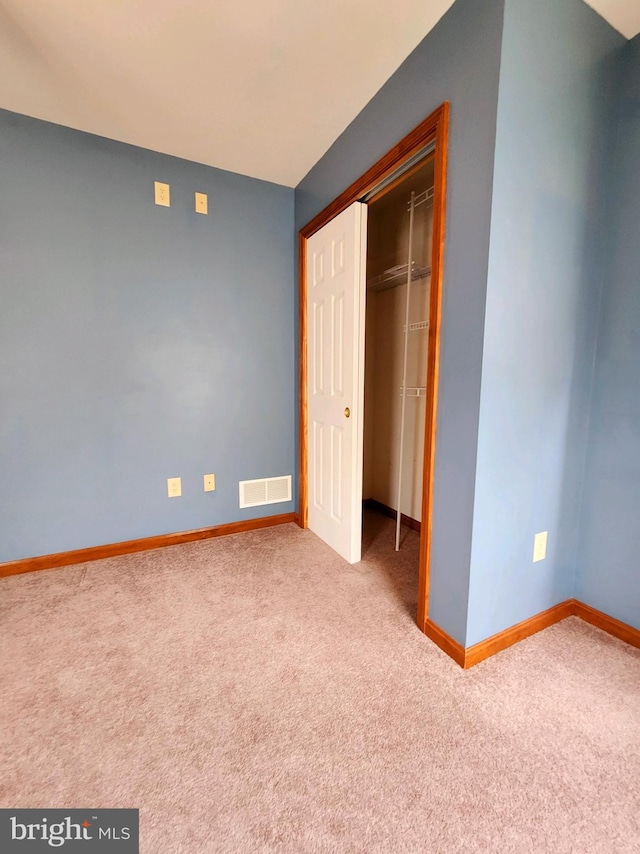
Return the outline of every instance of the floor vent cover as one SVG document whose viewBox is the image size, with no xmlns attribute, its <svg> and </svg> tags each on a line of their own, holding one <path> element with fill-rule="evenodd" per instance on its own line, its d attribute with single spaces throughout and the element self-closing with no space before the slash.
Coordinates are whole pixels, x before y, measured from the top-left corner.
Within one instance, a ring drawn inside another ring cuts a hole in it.
<svg viewBox="0 0 640 854">
<path fill-rule="evenodd" d="M 292 479 L 290 475 L 286 476 L 243 481 L 239 482 L 239 508 L 245 508 L 282 502 L 291 501 L 291 487 Z"/>
</svg>

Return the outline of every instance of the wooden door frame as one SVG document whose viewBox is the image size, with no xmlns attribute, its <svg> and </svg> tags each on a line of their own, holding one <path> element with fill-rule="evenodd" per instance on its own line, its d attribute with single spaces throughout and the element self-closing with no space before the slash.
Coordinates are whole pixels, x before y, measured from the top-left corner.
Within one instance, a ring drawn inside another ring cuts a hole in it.
<svg viewBox="0 0 640 854">
<path fill-rule="evenodd" d="M 402 139 L 368 170 L 299 231 L 299 491 L 298 524 L 305 529 L 308 525 L 308 468 L 307 329 L 306 242 L 316 232 L 353 203 L 360 200 L 431 142 L 435 142 L 432 270 L 431 281 L 427 361 L 427 382 L 422 501 L 419 568 L 418 610 L 417 621 L 419 628 L 424 631 L 428 616 L 429 581 L 433 504 L 433 477 L 434 471 L 439 364 L 439 354 L 444 245 L 449 114 L 449 102 L 444 103 Z"/>
</svg>

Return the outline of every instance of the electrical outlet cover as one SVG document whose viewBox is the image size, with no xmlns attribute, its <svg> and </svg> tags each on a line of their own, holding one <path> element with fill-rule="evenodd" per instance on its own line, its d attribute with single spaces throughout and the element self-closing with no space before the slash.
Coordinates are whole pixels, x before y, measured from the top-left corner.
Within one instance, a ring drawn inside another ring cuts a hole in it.
<svg viewBox="0 0 640 854">
<path fill-rule="evenodd" d="M 181 480 L 180 476 L 175 478 L 167 478 L 167 493 L 169 498 L 181 496 Z"/>
<path fill-rule="evenodd" d="M 155 204 L 157 205 L 170 207 L 170 185 L 156 181 L 154 182 Z"/>
<path fill-rule="evenodd" d="M 546 557 L 546 552 L 548 531 L 536 533 L 534 539 L 533 562 L 543 561 Z"/>
</svg>

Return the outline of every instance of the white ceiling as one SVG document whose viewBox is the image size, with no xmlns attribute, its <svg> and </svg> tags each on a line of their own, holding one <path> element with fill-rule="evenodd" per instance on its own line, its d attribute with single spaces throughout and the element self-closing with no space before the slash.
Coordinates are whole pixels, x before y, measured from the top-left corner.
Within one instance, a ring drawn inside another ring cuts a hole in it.
<svg viewBox="0 0 640 854">
<path fill-rule="evenodd" d="M 180 0 L 0 0 L 0 107 L 158 151 L 294 187 L 355 116 L 454 2 L 450 0 Z M 588 0 L 590 4 L 628 38 L 640 31 L 640 0 Z"/>
<path fill-rule="evenodd" d="M 627 39 L 631 39 L 640 33 L 640 0 L 586 0 L 587 4 L 593 8 Z"/>
</svg>

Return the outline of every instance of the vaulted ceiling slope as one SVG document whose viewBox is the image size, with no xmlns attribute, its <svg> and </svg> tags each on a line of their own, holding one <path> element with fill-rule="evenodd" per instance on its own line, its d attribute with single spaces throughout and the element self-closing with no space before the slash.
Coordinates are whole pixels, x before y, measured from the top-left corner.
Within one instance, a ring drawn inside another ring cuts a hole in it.
<svg viewBox="0 0 640 854">
<path fill-rule="evenodd" d="M 294 187 L 451 5 L 453 0 L 257 0 L 93 0 L 0 0 L 0 107 L 139 146 Z M 628 38 L 640 31 L 640 0 L 589 0 L 590 4 Z"/>
<path fill-rule="evenodd" d="M 586 0 L 587 4 L 595 10 L 627 39 L 631 39 L 640 33 L 640 0 Z"/>
</svg>

